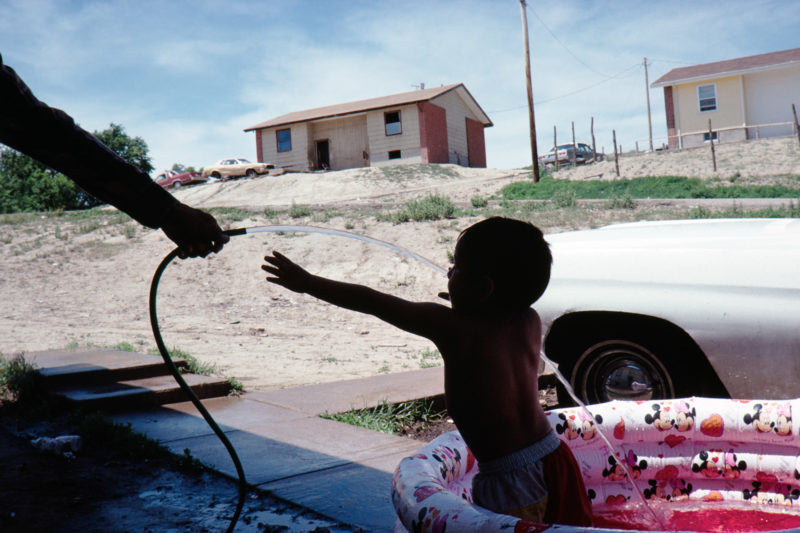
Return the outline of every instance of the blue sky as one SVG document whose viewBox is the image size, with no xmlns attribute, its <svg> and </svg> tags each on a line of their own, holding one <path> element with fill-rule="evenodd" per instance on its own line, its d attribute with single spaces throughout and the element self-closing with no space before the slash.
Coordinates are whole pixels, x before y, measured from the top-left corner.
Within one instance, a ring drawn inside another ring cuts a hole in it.
<svg viewBox="0 0 800 533">
<path fill-rule="evenodd" d="M 495 124 L 486 130 L 488 167 L 515 168 L 531 163 L 519 0 L 162 0 L 0 0 L 0 53 L 42 100 L 69 113 L 90 132 L 118 123 L 147 142 L 156 170 L 178 163 L 201 167 L 226 157 L 256 158 L 254 134 L 243 129 L 286 112 L 407 91 L 423 82 L 427 87 L 463 82 Z M 554 124 L 561 142 L 570 142 L 572 120 L 579 141 L 590 141 L 590 119 L 594 116 L 597 147 L 612 151 L 612 129 L 623 148 L 646 147 L 648 135 L 643 58 L 648 58 L 651 83 L 671 68 L 799 47 L 800 2 L 736 0 L 610 1 L 529 0 L 528 17 L 533 67 L 533 90 L 540 152 L 552 145 Z M 666 134 L 662 90 L 650 89 L 653 129 L 657 145 Z"/>
</svg>

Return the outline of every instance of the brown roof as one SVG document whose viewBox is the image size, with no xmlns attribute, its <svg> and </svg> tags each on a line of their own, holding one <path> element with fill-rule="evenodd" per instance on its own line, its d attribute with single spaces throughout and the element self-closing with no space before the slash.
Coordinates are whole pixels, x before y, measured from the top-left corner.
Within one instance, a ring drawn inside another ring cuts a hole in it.
<svg viewBox="0 0 800 533">
<path fill-rule="evenodd" d="M 733 59 L 673 69 L 652 83 L 651 87 L 659 87 L 694 81 L 731 75 L 736 75 L 755 71 L 779 68 L 800 62 L 800 48 L 768 53 Z"/>
<path fill-rule="evenodd" d="M 460 88 L 464 89 L 485 118 L 484 126 L 492 126 L 491 122 L 463 84 L 460 83 L 413 91 L 322 107 L 288 113 L 245 129 L 246 132 L 260 129 L 285 125 L 319 119 L 339 117 L 363 112 L 371 110 L 411 104 L 430 100 L 448 92 Z"/>
</svg>

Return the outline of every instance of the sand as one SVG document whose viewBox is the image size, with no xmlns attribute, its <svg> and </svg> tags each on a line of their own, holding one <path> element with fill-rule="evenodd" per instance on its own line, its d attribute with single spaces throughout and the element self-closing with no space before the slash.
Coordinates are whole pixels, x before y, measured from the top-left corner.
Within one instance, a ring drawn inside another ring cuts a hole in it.
<svg viewBox="0 0 800 533">
<path fill-rule="evenodd" d="M 216 373 L 240 379 L 247 390 L 264 390 L 403 371 L 440 363 L 431 343 L 388 326 L 371 317 L 345 311 L 267 283 L 260 268 L 265 252 L 279 250 L 314 273 L 372 286 L 410 299 L 431 300 L 447 286 L 443 274 L 391 250 L 351 239 L 308 233 L 258 233 L 234 238 L 222 252 L 206 259 L 176 260 L 164 273 L 159 291 L 158 312 L 165 343 L 216 367 Z M 70 347 L 129 345 L 141 353 L 155 349 L 147 309 L 150 280 L 156 267 L 173 246 L 160 232 L 143 228 L 133 222 L 115 223 L 114 210 L 109 208 L 107 217 L 42 217 L 3 223 L 0 241 L 0 317 L 0 351 L 3 355 Z M 468 205 L 473 197 L 489 198 L 505 184 L 525 178 L 523 171 L 504 169 L 467 169 L 447 164 L 437 172 L 417 166 L 271 176 L 207 184 L 178 190 L 174 195 L 190 205 L 203 208 L 232 207 L 253 209 L 251 217 L 233 222 L 217 214 L 224 227 L 255 227 L 278 224 L 309 225 L 357 233 L 398 245 L 446 268 L 459 232 L 480 217 L 398 224 L 376 220 L 375 213 L 399 208 L 410 199 L 434 193 L 444 195 L 460 205 Z M 666 154 L 660 153 L 625 157 L 623 167 L 640 175 L 690 175 L 727 182 L 750 180 L 799 180 L 790 173 L 800 174 L 800 151 L 795 139 L 722 146 L 717 152 L 726 167 L 716 174 L 703 173 L 705 153 L 697 150 Z M 608 162 L 557 173 L 559 179 L 582 179 L 602 173 L 609 180 Z M 309 217 L 274 216 L 274 210 L 294 206 L 315 206 Z M 765 173 L 762 152 L 774 154 Z M 554 219 L 547 230 L 562 229 Z"/>
</svg>

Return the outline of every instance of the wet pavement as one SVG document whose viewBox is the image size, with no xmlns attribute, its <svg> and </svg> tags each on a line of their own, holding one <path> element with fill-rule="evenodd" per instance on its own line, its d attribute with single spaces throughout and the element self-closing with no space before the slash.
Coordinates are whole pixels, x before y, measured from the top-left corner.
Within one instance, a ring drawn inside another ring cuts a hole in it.
<svg viewBox="0 0 800 533">
<path fill-rule="evenodd" d="M 354 409 L 441 395 L 443 391 L 443 368 L 436 367 L 415 371 L 273 391 L 247 393 L 241 396 L 207 399 L 202 402 L 230 440 L 242 464 L 247 482 L 253 490 L 265 492 L 341 523 L 372 532 L 391 532 L 396 516 L 391 501 L 391 481 L 393 471 L 402 458 L 413 453 L 421 447 L 420 441 L 381 433 L 321 418 L 319 414 L 341 412 Z M 158 441 L 179 456 L 187 453 L 207 466 L 233 479 L 237 479 L 236 469 L 224 446 L 192 404 L 185 402 L 113 414 L 112 418 L 119 423 L 131 424 L 132 429 Z M 247 506 L 241 520 L 252 523 L 256 517 L 247 517 Z"/>
</svg>

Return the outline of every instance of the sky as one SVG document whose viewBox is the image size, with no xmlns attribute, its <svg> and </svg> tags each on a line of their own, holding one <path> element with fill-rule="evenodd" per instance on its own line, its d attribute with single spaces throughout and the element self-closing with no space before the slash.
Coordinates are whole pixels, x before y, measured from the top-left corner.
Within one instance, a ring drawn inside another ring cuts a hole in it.
<svg viewBox="0 0 800 533">
<path fill-rule="evenodd" d="M 6 65 L 13 67 L 40 100 L 65 111 L 88 131 L 104 130 L 111 123 L 121 124 L 129 134 L 146 140 L 156 172 L 176 163 L 199 168 L 231 156 L 256 160 L 255 134 L 244 129 L 288 112 L 414 90 L 462 82 L 494 123 L 486 132 L 487 166 L 494 168 L 519 168 L 531 162 L 520 0 L 0 0 L 0 52 Z M 560 143 L 571 142 L 573 122 L 577 141 L 591 143 L 590 123 L 593 117 L 597 148 L 613 154 L 612 131 L 623 150 L 648 147 L 647 95 L 649 91 L 654 142 L 657 147 L 666 142 L 663 88 L 645 88 L 645 56 L 650 83 L 674 68 L 800 47 L 800 2 L 789 0 L 670 0 L 652 1 L 528 0 L 527 13 L 531 55 L 535 120 L 540 154 L 552 147 L 554 126 Z"/>
</svg>

